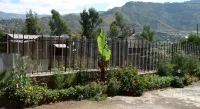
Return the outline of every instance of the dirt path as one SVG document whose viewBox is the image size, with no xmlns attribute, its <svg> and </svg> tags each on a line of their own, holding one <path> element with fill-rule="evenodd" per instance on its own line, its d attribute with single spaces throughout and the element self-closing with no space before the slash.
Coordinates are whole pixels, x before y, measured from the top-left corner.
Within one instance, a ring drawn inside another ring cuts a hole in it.
<svg viewBox="0 0 200 109">
<path fill-rule="evenodd" d="M 193 83 L 193 85 L 186 87 L 182 89 L 168 89 L 151 91 L 147 92 L 141 97 L 124 97 L 122 96 L 110 97 L 105 101 L 96 102 L 94 101 L 85 101 L 87 100 L 81 101 L 70 101 L 52 104 L 50 105 L 43 105 L 32 109 L 200 109 L 200 82 L 196 83 Z"/>
</svg>

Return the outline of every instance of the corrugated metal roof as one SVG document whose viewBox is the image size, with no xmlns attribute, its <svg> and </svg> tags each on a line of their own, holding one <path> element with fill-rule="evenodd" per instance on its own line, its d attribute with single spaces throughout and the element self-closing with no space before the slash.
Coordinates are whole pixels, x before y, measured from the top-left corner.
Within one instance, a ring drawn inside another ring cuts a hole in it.
<svg viewBox="0 0 200 109">
<path fill-rule="evenodd" d="M 66 44 L 52 44 L 57 48 L 66 48 Z M 67 47 L 68 49 L 68 46 Z"/>
<path fill-rule="evenodd" d="M 6 34 L 8 35 L 14 39 L 23 39 L 23 36 L 24 38 L 25 39 L 38 39 L 36 38 L 43 36 L 41 35 L 24 35 L 24 36 L 22 34 L 13 34 L 15 35 L 11 34 Z"/>
</svg>

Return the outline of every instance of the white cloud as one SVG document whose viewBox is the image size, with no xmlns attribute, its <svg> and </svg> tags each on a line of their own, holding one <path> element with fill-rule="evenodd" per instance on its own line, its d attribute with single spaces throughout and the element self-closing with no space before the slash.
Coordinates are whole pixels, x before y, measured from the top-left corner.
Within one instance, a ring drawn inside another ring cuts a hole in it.
<svg viewBox="0 0 200 109">
<path fill-rule="evenodd" d="M 121 6 L 125 4 L 128 0 L 20 0 L 20 2 L 18 3 L 12 3 L 12 0 L 0 0 L 0 10 L 5 12 L 14 13 L 25 13 L 30 9 L 31 9 L 39 14 L 50 14 L 50 10 L 52 9 L 56 9 L 57 10 L 62 14 L 79 12 L 84 8 L 94 7 L 98 5 L 98 7 L 107 7 L 103 9 L 104 10 L 106 10 L 117 6 Z M 171 2 L 175 0 L 131 0 L 133 1 L 137 1 L 152 2 Z M 184 0 L 176 0 L 179 1 L 186 1 Z M 102 9 L 100 10 L 101 11 L 102 11 Z M 96 9 L 98 10 L 100 9 Z M 104 5 L 106 6 L 103 6 Z"/>
</svg>

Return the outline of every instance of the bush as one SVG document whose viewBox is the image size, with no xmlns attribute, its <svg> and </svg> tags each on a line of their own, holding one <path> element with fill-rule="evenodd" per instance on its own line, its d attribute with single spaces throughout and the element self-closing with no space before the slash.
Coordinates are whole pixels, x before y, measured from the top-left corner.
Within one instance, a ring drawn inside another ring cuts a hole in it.
<svg viewBox="0 0 200 109">
<path fill-rule="evenodd" d="M 184 79 L 183 77 L 183 82 L 185 86 L 191 85 L 193 81 L 193 80 L 189 75 L 185 75 Z"/>
<path fill-rule="evenodd" d="M 155 75 L 151 75 L 146 77 L 147 79 L 147 86 L 145 87 L 149 90 L 152 90 L 157 89 L 170 87 L 171 83 L 173 79 L 173 77 L 168 77 L 170 76 L 166 77 L 162 77 Z"/>
<path fill-rule="evenodd" d="M 65 76 L 61 71 L 57 70 L 58 71 L 55 71 L 52 77 L 53 90 L 54 89 L 63 89 L 65 85 L 66 81 L 65 83 Z"/>
<path fill-rule="evenodd" d="M 197 69 L 198 65 L 198 58 L 195 57 L 191 55 L 185 55 L 182 53 L 177 53 L 174 58 L 174 62 L 173 62 L 175 66 L 174 68 L 175 68 L 174 76 L 185 77 L 183 76 L 189 74 L 194 75 L 193 72 Z"/>
<path fill-rule="evenodd" d="M 196 76 L 200 78 L 200 67 L 198 67 L 194 74 L 194 76 Z"/>
<path fill-rule="evenodd" d="M 175 66 L 168 61 L 164 61 L 160 63 L 158 70 L 158 75 L 161 76 L 171 76 L 174 70 L 173 67 Z"/>
<path fill-rule="evenodd" d="M 119 81 L 114 77 L 108 80 L 108 90 L 107 91 L 109 95 L 113 96 L 119 94 L 121 86 L 121 82 Z"/>
<path fill-rule="evenodd" d="M 172 80 L 171 86 L 177 88 L 183 88 L 184 86 L 183 79 L 179 77 L 176 76 L 173 81 Z"/>
</svg>

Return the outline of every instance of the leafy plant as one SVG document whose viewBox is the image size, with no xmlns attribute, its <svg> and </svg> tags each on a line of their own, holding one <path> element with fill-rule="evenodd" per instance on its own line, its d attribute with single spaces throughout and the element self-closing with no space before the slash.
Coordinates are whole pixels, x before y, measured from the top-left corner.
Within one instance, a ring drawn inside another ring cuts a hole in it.
<svg viewBox="0 0 200 109">
<path fill-rule="evenodd" d="M 99 57 L 98 61 L 98 65 L 101 71 L 101 78 L 104 82 L 105 81 L 105 77 L 106 73 L 105 69 L 106 69 L 108 61 L 109 61 L 111 53 L 111 51 L 108 46 L 106 39 L 105 33 L 102 31 L 101 32 L 97 39 L 98 45 Z"/>
<path fill-rule="evenodd" d="M 171 76 L 174 70 L 173 67 L 174 69 L 174 65 L 172 64 L 168 61 L 164 61 L 160 63 L 158 70 L 158 75 L 161 76 Z"/>
<path fill-rule="evenodd" d="M 191 85 L 193 81 L 193 80 L 189 75 L 185 75 L 183 79 L 183 82 L 185 86 Z"/>
<path fill-rule="evenodd" d="M 114 76 L 112 79 L 111 77 L 108 81 L 108 91 L 107 91 L 109 95 L 113 96 L 119 94 L 121 86 L 121 82 L 116 79 Z"/>
<path fill-rule="evenodd" d="M 180 77 L 176 76 L 173 81 L 172 80 L 171 86 L 177 88 L 183 88 L 184 86 L 183 79 Z"/>
<path fill-rule="evenodd" d="M 55 89 L 61 89 L 65 87 L 65 77 L 63 73 L 61 73 L 63 72 L 58 70 L 56 71 L 55 71 L 52 77 L 52 82 L 54 90 Z"/>
<path fill-rule="evenodd" d="M 198 65 L 198 59 L 195 57 L 191 55 L 185 55 L 182 53 L 177 53 L 174 58 L 173 64 L 174 62 L 175 68 L 174 66 L 175 70 L 174 75 L 177 76 L 184 77 L 184 75 L 189 74 L 193 75 L 193 72 L 197 69 Z"/>
</svg>

